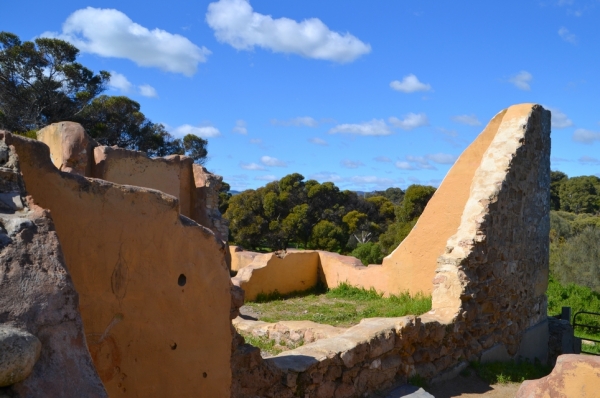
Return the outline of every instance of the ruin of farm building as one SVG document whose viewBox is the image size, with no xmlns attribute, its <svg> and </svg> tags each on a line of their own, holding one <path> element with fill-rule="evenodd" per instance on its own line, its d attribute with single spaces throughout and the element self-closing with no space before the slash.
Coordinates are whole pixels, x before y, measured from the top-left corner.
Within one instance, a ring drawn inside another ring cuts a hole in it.
<svg viewBox="0 0 600 398">
<path fill-rule="evenodd" d="M 356 397 L 386 389 L 415 375 L 435 381 L 454 376 L 471 360 L 506 360 L 514 358 L 548 360 L 548 324 L 545 292 L 548 284 L 550 155 L 550 113 L 536 104 L 520 104 L 501 111 L 456 161 L 409 236 L 381 265 L 365 267 L 356 259 L 321 251 L 288 251 L 284 256 L 250 253 L 226 247 L 227 225 L 218 212 L 218 192 L 221 179 L 182 155 L 151 159 L 141 152 L 97 145 L 77 123 L 59 122 L 39 131 L 37 141 L 0 131 L 0 260 L 0 343 L 23 348 L 0 355 L 0 392 L 17 397 L 46 397 L 50 391 L 65 397 L 177 396 L 182 397 Z M 406 290 L 432 294 L 432 310 L 420 316 L 366 319 L 354 327 L 339 329 L 290 322 L 267 326 L 237 319 L 245 290 L 246 299 L 277 290 L 282 293 L 309 288 L 319 283 L 332 288 L 343 282 L 391 295 Z M 245 343 L 233 325 L 242 329 L 310 336 L 309 343 L 265 360 L 258 349 Z M 229 269 L 238 270 L 237 277 L 230 278 Z"/>
</svg>

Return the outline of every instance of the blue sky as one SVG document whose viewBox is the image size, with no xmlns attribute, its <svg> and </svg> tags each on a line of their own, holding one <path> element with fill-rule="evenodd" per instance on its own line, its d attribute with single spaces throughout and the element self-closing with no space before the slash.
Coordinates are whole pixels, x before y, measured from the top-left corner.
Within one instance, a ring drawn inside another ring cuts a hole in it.
<svg viewBox="0 0 600 398">
<path fill-rule="evenodd" d="M 486 1 L 371 1 L 309 0 L 129 1 L 36 1 L 3 3 L 0 18 L 0 29 L 17 34 L 23 41 L 44 35 L 70 40 L 82 50 L 79 62 L 95 71 L 106 70 L 113 74 L 109 95 L 124 94 L 139 102 L 147 118 L 164 124 L 176 137 L 190 132 L 209 139 L 208 169 L 220 175 L 236 190 L 255 188 L 294 172 L 319 181 L 333 181 L 342 189 L 371 190 L 396 186 L 404 188 L 413 183 L 438 185 L 457 157 L 498 111 L 516 103 L 537 102 L 553 110 L 552 143 L 552 168 L 571 175 L 600 175 L 600 0 Z"/>
</svg>

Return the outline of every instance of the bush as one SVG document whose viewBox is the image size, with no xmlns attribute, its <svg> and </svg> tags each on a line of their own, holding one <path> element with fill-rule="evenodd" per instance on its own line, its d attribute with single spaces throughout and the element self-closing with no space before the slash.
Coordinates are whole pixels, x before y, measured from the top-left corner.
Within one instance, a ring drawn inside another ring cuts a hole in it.
<svg viewBox="0 0 600 398">
<path fill-rule="evenodd" d="M 600 250 L 600 228 L 587 227 L 578 235 L 572 237 L 563 242 L 553 242 L 550 246 L 550 270 L 553 275 L 560 283 L 565 284 L 574 283 L 578 285 L 585 286 L 599 293 L 600 293 Z"/>
<path fill-rule="evenodd" d="M 381 264 L 384 256 L 382 253 L 380 245 L 378 243 L 369 242 L 365 243 L 359 243 L 356 248 L 351 253 L 351 255 L 361 260 L 362 263 L 367 266 L 370 264 Z"/>
</svg>

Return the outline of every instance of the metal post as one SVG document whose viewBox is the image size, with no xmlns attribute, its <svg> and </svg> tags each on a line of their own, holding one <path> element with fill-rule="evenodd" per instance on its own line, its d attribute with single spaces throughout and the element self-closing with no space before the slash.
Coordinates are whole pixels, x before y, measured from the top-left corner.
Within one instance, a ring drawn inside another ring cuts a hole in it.
<svg viewBox="0 0 600 398">
<path fill-rule="evenodd" d="M 572 311 L 571 307 L 567 306 L 563 306 L 565 307 L 562 307 L 561 320 L 567 320 L 571 325 L 571 317 Z"/>
</svg>

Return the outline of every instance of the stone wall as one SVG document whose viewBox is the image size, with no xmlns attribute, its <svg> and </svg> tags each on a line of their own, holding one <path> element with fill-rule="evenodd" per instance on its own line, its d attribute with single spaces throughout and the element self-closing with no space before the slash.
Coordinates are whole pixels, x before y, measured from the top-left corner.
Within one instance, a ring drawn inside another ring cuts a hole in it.
<svg viewBox="0 0 600 398">
<path fill-rule="evenodd" d="M 79 298 L 64 262 L 61 246 L 48 211 L 34 204 L 32 198 L 26 193 L 14 148 L 10 148 L 0 138 L 0 396 L 26 398 L 56 396 L 75 398 L 82 397 L 107 397 L 106 392 L 95 369 L 86 346 L 86 339 L 79 310 Z"/>
<path fill-rule="evenodd" d="M 197 396 L 200 391 L 206 396 L 223 397 L 229 395 L 231 380 L 230 356 L 232 339 L 230 313 L 235 313 L 230 291 L 231 285 L 225 260 L 225 246 L 209 230 L 179 214 L 177 198 L 155 190 L 118 184 L 61 172 L 52 164 L 48 147 L 40 142 L 0 132 L 0 138 L 14 146 L 19 157 L 26 186 L 37 205 L 50 210 L 61 243 L 65 261 L 80 299 L 80 306 L 88 347 L 99 375 L 110 396 Z"/>
<path fill-rule="evenodd" d="M 288 397 L 297 396 L 320 397 L 354 397 L 384 389 L 415 374 L 438 379 L 454 376 L 472 360 L 488 361 L 521 358 L 547 360 L 548 328 L 545 291 L 548 279 L 550 154 L 550 113 L 538 105 L 524 104 L 511 107 L 501 113 L 502 118 L 474 174 L 457 231 L 448 239 L 443 254 L 438 258 L 433 285 L 433 309 L 420 317 L 384 318 L 367 319 L 337 336 L 320 340 L 265 360 L 250 346 L 238 345 L 232 358 L 233 374 L 232 397 Z"/>
</svg>

